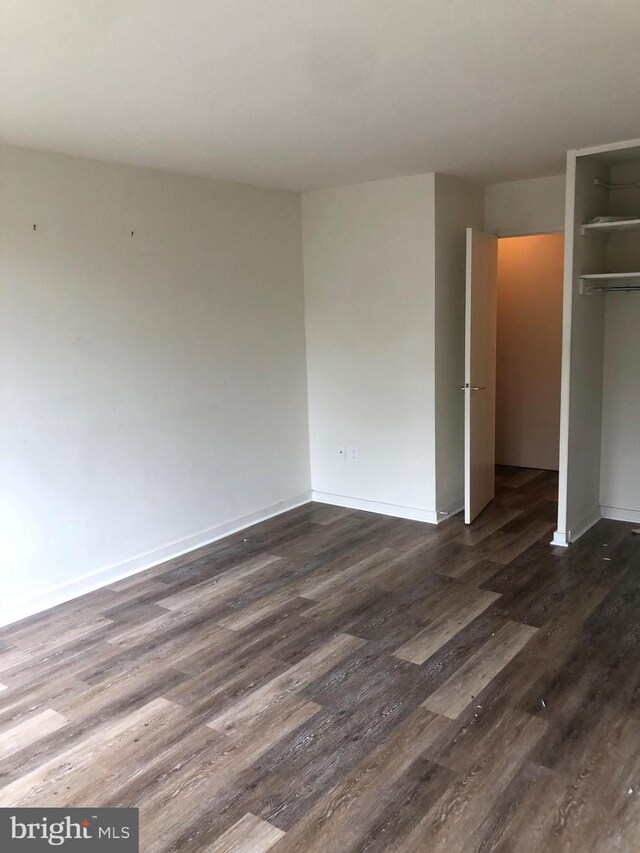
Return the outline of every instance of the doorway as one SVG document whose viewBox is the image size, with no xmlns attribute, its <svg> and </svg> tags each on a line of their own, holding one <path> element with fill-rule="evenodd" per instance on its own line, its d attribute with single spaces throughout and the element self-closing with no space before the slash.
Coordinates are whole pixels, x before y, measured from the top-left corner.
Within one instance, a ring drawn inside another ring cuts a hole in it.
<svg viewBox="0 0 640 853">
<path fill-rule="evenodd" d="M 495 460 L 497 465 L 518 468 L 557 471 L 559 463 L 560 397 L 561 373 L 564 235 L 560 233 L 498 238 L 497 289 L 496 395 L 496 431 Z"/>
<path fill-rule="evenodd" d="M 465 450 L 464 457 L 465 523 L 470 524 L 494 498 L 496 465 L 518 472 L 558 471 L 559 463 L 564 261 L 564 234 L 558 233 L 500 238 L 468 227 L 466 234 L 466 278 L 464 420 Z"/>
</svg>

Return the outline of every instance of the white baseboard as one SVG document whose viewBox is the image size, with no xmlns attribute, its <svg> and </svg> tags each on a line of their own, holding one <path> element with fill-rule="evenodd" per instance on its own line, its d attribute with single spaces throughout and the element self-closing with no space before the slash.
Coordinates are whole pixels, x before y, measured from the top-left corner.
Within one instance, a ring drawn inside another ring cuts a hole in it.
<svg viewBox="0 0 640 853">
<path fill-rule="evenodd" d="M 609 519 L 635 523 L 640 523 L 640 510 L 627 509 L 608 506 L 601 506 L 600 509 L 602 517 Z"/>
<path fill-rule="evenodd" d="M 420 508 L 404 506 L 334 494 L 316 491 L 311 492 L 313 502 L 314 501 L 352 509 L 360 510 L 433 524 L 437 524 L 449 516 L 439 516 L 437 512 Z"/>
<path fill-rule="evenodd" d="M 454 506 L 454 508 L 448 511 L 437 511 L 438 523 L 441 523 L 454 516 L 464 511 L 465 507 L 464 503 L 460 504 Z"/>
<path fill-rule="evenodd" d="M 596 507 L 576 525 L 568 532 L 568 537 L 570 544 L 576 541 L 602 518 L 600 511 L 600 507 Z"/>
<path fill-rule="evenodd" d="M 51 587 L 34 595 L 11 604 L 5 604 L 0 614 L 0 626 L 10 624 L 145 570 L 204 546 L 258 523 L 307 503 L 311 500 L 311 492 L 305 492 L 294 497 L 277 502 L 253 513 L 219 524 L 200 532 L 169 543 L 157 549 L 94 572 Z"/>
<path fill-rule="evenodd" d="M 570 544 L 575 542 L 595 524 L 602 518 L 601 507 L 596 507 L 591 511 L 576 525 L 571 530 L 565 531 L 556 530 L 551 544 L 557 546 L 566 547 Z"/>
</svg>

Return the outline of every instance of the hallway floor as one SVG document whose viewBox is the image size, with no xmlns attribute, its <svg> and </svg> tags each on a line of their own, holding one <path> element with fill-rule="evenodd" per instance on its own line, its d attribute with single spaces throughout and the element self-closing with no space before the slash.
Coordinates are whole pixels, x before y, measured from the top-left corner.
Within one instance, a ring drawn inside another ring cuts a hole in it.
<svg viewBox="0 0 640 853">
<path fill-rule="evenodd" d="M 0 631 L 0 806 L 139 806 L 142 851 L 323 851 L 448 851 L 636 852 L 640 847 L 640 712 L 637 701 L 640 670 L 640 538 L 630 534 L 632 525 L 603 520 L 568 550 L 549 546 L 555 525 L 557 476 L 549 472 L 501 467 L 496 499 L 469 529 L 458 516 L 438 527 L 313 503 Z"/>
</svg>

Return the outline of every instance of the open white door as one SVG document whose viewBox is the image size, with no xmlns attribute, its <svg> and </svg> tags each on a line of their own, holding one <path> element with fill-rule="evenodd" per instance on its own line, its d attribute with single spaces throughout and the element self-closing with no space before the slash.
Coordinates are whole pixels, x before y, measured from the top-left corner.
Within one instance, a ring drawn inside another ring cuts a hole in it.
<svg viewBox="0 0 640 853">
<path fill-rule="evenodd" d="M 497 237 L 468 228 L 466 250 L 466 318 L 465 343 L 465 523 L 469 524 L 495 496 L 495 405 L 497 294 Z"/>
</svg>

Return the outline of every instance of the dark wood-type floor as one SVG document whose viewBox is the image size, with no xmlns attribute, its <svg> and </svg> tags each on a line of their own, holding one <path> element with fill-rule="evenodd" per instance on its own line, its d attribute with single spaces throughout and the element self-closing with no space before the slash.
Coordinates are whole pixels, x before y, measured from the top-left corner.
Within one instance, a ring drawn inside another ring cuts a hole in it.
<svg viewBox="0 0 640 853">
<path fill-rule="evenodd" d="M 501 468 L 496 500 L 469 529 L 457 517 L 438 527 L 312 503 L 222 541 L 0 631 L 0 806 L 139 806 L 143 851 L 419 851 L 640 851 L 640 713 L 638 708 L 640 541 L 624 523 L 602 521 L 568 551 L 548 546 L 555 521 L 555 476 L 546 472 Z"/>
</svg>

